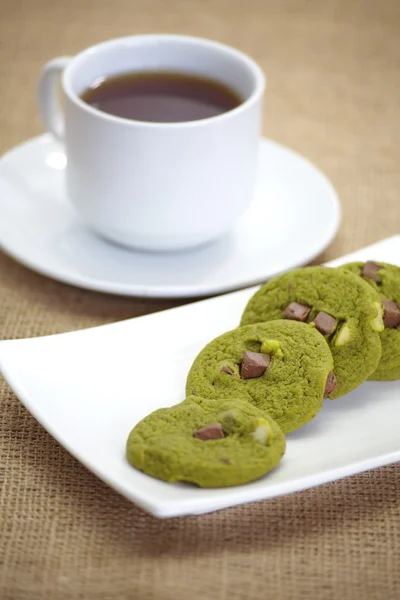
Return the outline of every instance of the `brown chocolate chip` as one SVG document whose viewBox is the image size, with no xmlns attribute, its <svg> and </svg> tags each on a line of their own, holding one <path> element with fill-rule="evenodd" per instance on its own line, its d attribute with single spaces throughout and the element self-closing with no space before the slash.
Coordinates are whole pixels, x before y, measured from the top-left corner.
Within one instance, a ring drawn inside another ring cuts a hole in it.
<svg viewBox="0 0 400 600">
<path fill-rule="evenodd" d="M 324 312 L 319 312 L 313 321 L 318 331 L 324 335 L 328 335 L 332 333 L 335 328 L 337 324 L 337 320 L 330 315 Z"/>
<path fill-rule="evenodd" d="M 228 366 L 224 365 L 221 369 L 221 373 L 224 373 L 229 375 L 233 375 L 234 373 L 234 371 Z"/>
<path fill-rule="evenodd" d="M 193 436 L 203 441 L 213 440 L 220 439 L 224 438 L 225 436 L 223 429 L 220 423 L 215 423 L 203 427 L 193 432 Z"/>
<path fill-rule="evenodd" d="M 271 358 L 268 354 L 246 351 L 243 356 L 241 367 L 240 375 L 242 379 L 246 379 L 255 378 L 261 377 L 265 372 L 270 362 Z"/>
<path fill-rule="evenodd" d="M 232 462 L 231 458 L 227 457 L 224 457 L 220 458 L 220 461 L 226 464 L 232 464 Z"/>
<path fill-rule="evenodd" d="M 335 391 L 337 383 L 337 381 L 336 377 L 332 371 L 328 373 L 328 375 L 325 387 L 324 394 L 324 398 L 327 398 L 331 393 Z"/>
<path fill-rule="evenodd" d="M 388 301 L 386 300 L 382 302 L 384 310 L 384 323 L 385 327 L 390 328 L 397 328 L 400 324 L 400 308 L 398 304 L 393 301 Z"/>
<path fill-rule="evenodd" d="M 381 282 L 381 277 L 378 273 L 379 270 L 382 269 L 382 266 L 372 261 L 369 261 L 365 263 L 361 273 L 364 276 L 377 282 Z"/>
<path fill-rule="evenodd" d="M 287 306 L 282 315 L 284 319 L 296 320 L 297 321 L 305 322 L 309 314 L 311 309 L 309 306 L 300 304 L 301 303 L 293 302 Z"/>
</svg>

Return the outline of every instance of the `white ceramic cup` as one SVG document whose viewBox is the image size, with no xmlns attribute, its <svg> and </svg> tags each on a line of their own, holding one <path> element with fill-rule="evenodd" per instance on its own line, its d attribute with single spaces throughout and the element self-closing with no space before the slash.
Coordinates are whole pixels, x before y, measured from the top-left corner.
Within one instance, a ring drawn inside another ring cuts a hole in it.
<svg viewBox="0 0 400 600">
<path fill-rule="evenodd" d="M 261 112 L 265 81 L 260 67 L 249 57 L 237 50 L 209 40 L 176 35 L 144 35 L 111 40 L 89 48 L 74 57 L 60 57 L 49 62 L 42 71 L 38 88 L 39 110 L 46 128 L 57 138 L 65 143 L 67 159 L 66 178 L 67 194 L 84 221 L 96 232 L 108 239 L 127 246 L 150 250 L 177 250 L 197 246 L 217 238 L 230 231 L 252 200 L 261 125 Z M 206 76 L 227 84 L 241 95 L 245 101 L 235 109 L 207 119 L 174 123 L 143 122 L 117 117 L 100 111 L 81 100 L 80 95 L 98 79 L 123 73 L 146 70 L 164 70 Z M 61 73 L 64 113 L 60 111 L 58 100 L 59 77 Z"/>
</svg>

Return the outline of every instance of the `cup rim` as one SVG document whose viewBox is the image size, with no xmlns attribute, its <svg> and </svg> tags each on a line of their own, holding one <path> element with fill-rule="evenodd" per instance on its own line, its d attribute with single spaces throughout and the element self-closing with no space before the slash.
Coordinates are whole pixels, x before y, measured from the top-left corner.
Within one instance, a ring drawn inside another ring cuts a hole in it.
<svg viewBox="0 0 400 600">
<path fill-rule="evenodd" d="M 91 115 L 113 123 L 133 127 L 172 129 L 188 128 L 204 126 L 210 123 L 229 119 L 247 110 L 257 103 L 264 93 L 266 86 L 266 77 L 258 63 L 247 54 L 231 46 L 209 39 L 200 37 L 166 33 L 162 34 L 148 34 L 129 36 L 107 40 L 91 46 L 85 49 L 73 57 L 63 73 L 62 78 L 62 88 L 68 99 L 81 109 Z M 71 79 L 74 73 L 79 67 L 82 61 L 96 52 L 107 48 L 128 42 L 132 44 L 150 43 L 158 40 L 171 41 L 178 41 L 199 46 L 204 46 L 232 56 L 246 66 L 254 77 L 254 89 L 248 98 L 235 108 L 215 116 L 191 121 L 171 122 L 164 122 L 142 121 L 116 116 L 99 110 L 86 103 L 73 91 Z"/>
</svg>

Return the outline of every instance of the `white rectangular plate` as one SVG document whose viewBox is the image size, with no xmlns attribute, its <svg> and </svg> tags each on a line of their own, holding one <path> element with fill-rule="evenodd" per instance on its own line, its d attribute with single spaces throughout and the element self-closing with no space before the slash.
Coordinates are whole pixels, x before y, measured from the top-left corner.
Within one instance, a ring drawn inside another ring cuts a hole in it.
<svg viewBox="0 0 400 600">
<path fill-rule="evenodd" d="M 202 489 L 182 484 L 168 484 L 145 475 L 129 466 L 125 459 L 125 442 L 131 428 L 151 411 L 183 401 L 186 374 L 197 353 L 213 338 L 237 326 L 245 304 L 257 288 L 251 288 L 241 291 L 151 315 L 87 330 L 47 337 L 0 342 L 0 370 L 21 401 L 40 423 L 73 455 L 110 486 L 146 510 L 159 517 L 204 513 L 243 503 L 264 499 L 296 491 L 400 460 L 399 422 L 400 418 L 400 382 L 368 382 L 346 397 L 333 401 L 327 401 L 318 416 L 308 425 L 288 436 L 287 451 L 279 467 L 259 481 L 233 488 Z M 373 259 L 400 264 L 400 236 L 396 236 L 329 263 L 333 267 L 348 261 Z"/>
</svg>

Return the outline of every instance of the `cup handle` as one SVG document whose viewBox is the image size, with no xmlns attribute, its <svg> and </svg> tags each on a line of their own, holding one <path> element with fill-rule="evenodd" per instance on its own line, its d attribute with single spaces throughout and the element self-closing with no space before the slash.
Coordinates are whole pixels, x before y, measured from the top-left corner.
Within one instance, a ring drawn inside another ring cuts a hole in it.
<svg viewBox="0 0 400 600">
<path fill-rule="evenodd" d="M 63 141 L 64 137 L 64 117 L 60 108 L 58 94 L 58 86 L 60 75 L 69 63 L 71 59 L 70 57 L 59 57 L 48 62 L 44 67 L 41 72 L 38 84 L 38 100 L 39 112 L 43 123 L 46 129 L 54 135 L 58 140 Z"/>
</svg>

